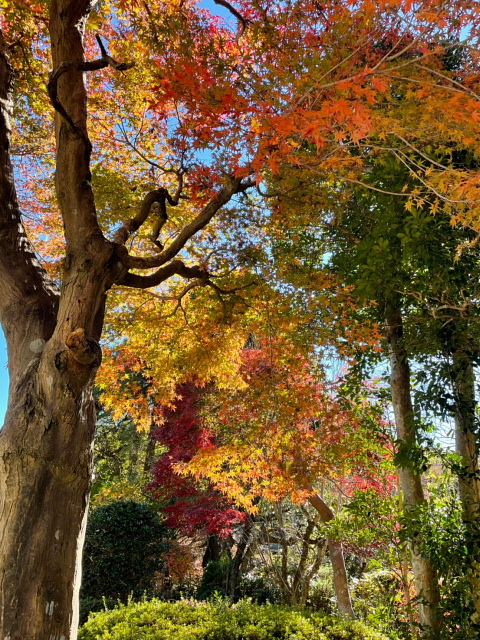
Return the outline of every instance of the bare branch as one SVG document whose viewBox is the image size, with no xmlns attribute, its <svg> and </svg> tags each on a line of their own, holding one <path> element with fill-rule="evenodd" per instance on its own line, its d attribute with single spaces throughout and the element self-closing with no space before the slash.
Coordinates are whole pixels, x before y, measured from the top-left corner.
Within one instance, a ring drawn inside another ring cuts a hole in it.
<svg viewBox="0 0 480 640">
<path fill-rule="evenodd" d="M 120 286 L 130 287 L 144 289 L 159 285 L 173 275 L 178 275 L 187 279 L 197 278 L 207 283 L 209 275 L 205 270 L 198 266 L 190 267 L 186 266 L 182 260 L 174 260 L 167 265 L 162 267 L 152 274 L 145 276 L 134 274 L 129 272 L 122 277 L 116 284 Z"/>
<path fill-rule="evenodd" d="M 101 58 L 91 61 L 79 61 L 63 62 L 55 69 L 51 72 L 47 86 L 48 93 L 52 104 L 54 108 L 66 121 L 69 124 L 73 131 L 77 131 L 77 127 L 59 100 L 57 92 L 58 80 L 64 73 L 75 70 L 84 72 L 100 70 L 109 66 L 117 70 L 122 72 L 135 66 L 135 62 L 129 63 L 120 63 L 108 55 L 98 34 L 96 37 L 102 54 Z"/>
<path fill-rule="evenodd" d="M 166 200 L 175 207 L 178 203 L 178 199 L 172 198 L 165 187 L 149 192 L 144 198 L 139 213 L 133 218 L 124 223 L 116 232 L 114 236 L 114 242 L 118 244 L 124 245 L 130 236 L 144 224 L 150 214 L 152 206 L 157 202 L 160 206 L 160 213 L 158 221 L 154 227 L 154 232 L 149 236 L 151 240 L 157 244 L 157 239 L 161 229 L 168 219 L 166 208 Z"/>
<path fill-rule="evenodd" d="M 241 13 L 236 9 L 226 0 L 213 0 L 215 4 L 222 6 L 225 8 L 237 19 L 241 26 L 240 31 L 240 35 L 244 33 L 249 23 L 247 19 L 243 17 Z"/>
<path fill-rule="evenodd" d="M 472 95 L 475 99 L 480 100 L 480 95 L 475 92 L 471 89 L 463 85 L 457 81 L 450 77 L 432 68 L 427 67 L 423 65 L 415 65 L 422 69 L 453 84 L 460 88 L 461 92 L 466 93 Z M 444 89 L 443 85 L 439 85 L 443 87 Z"/>
<path fill-rule="evenodd" d="M 217 194 L 190 223 L 186 225 L 168 247 L 163 250 L 160 254 L 148 257 L 143 257 L 129 256 L 127 260 L 127 264 L 129 268 L 140 269 L 149 269 L 159 267 L 174 258 L 195 234 L 206 226 L 219 210 L 223 206 L 228 203 L 234 194 L 242 192 L 256 184 L 252 181 L 247 181 L 243 183 L 241 178 L 230 178 L 228 184 L 220 190 Z"/>
<path fill-rule="evenodd" d="M 220 294 L 227 295 L 236 294 L 237 292 L 258 284 L 255 280 L 247 284 L 240 287 L 235 288 L 231 289 L 225 289 L 220 287 L 214 283 L 209 280 L 205 283 L 212 288 Z M 209 277 L 214 277 L 210 275 Z"/>
</svg>

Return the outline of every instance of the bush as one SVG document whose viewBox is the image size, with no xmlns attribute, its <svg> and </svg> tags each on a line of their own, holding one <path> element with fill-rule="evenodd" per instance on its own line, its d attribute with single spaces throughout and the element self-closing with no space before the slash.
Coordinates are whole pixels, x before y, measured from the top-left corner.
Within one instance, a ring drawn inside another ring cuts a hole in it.
<svg viewBox="0 0 480 640">
<path fill-rule="evenodd" d="M 309 594 L 306 603 L 309 607 L 316 611 L 320 611 L 329 614 L 333 613 L 337 608 L 335 593 L 333 586 L 333 574 L 331 565 L 322 565 L 317 573 L 315 578 L 310 585 Z"/>
<path fill-rule="evenodd" d="M 155 574 L 163 568 L 162 554 L 166 548 L 165 540 L 168 532 L 165 526 L 160 522 L 157 514 L 146 504 L 133 501 L 116 501 L 94 509 L 90 514 L 87 526 L 83 560 L 83 577 L 81 595 L 82 621 L 89 611 L 103 609 L 103 599 L 126 602 L 129 597 L 137 598 L 145 594 L 154 595 Z"/>
<path fill-rule="evenodd" d="M 400 605 L 402 597 L 399 591 L 396 579 L 389 570 L 366 572 L 356 583 L 352 592 L 355 613 L 370 626 L 395 637 L 410 637 L 408 622 L 400 616 L 401 610 Z"/>
<path fill-rule="evenodd" d="M 245 600 L 231 606 L 225 603 L 183 601 L 175 603 L 167 603 L 152 599 L 152 601 L 122 605 L 113 610 L 94 614 L 79 632 L 79 640 L 173 640 L 300 640 L 386 640 L 386 637 L 357 621 L 347 621 L 318 613 L 275 605 L 257 605 Z"/>
<path fill-rule="evenodd" d="M 201 600 L 207 599 L 217 594 L 223 596 L 228 596 L 228 579 L 231 563 L 230 559 L 225 553 L 220 560 L 209 562 L 204 571 L 202 579 L 197 590 L 197 598 Z"/>
</svg>

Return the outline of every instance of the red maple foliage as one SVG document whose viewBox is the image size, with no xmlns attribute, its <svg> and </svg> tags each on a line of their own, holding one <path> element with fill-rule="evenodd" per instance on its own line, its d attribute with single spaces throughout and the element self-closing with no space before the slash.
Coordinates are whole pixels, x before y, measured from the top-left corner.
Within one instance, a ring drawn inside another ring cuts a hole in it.
<svg viewBox="0 0 480 640">
<path fill-rule="evenodd" d="M 206 534 L 214 534 L 228 538 L 234 527 L 245 520 L 246 514 L 236 509 L 230 501 L 215 490 L 209 481 L 199 482 L 192 477 L 179 475 L 175 470 L 175 464 L 189 462 L 196 453 L 214 446 L 214 435 L 203 423 L 200 404 L 205 388 L 199 387 L 193 381 L 179 385 L 176 399 L 173 405 L 162 409 L 164 422 L 156 430 L 153 436 L 166 450 L 157 461 L 152 470 L 153 480 L 147 487 L 155 497 L 165 499 L 168 503 L 163 512 L 167 515 L 166 525 L 178 530 L 181 535 L 190 536 Z"/>
</svg>

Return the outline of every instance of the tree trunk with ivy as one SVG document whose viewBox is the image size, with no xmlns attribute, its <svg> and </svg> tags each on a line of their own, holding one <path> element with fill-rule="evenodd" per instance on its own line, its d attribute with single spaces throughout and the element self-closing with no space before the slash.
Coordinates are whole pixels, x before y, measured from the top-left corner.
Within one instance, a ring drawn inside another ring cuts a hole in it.
<svg viewBox="0 0 480 640">
<path fill-rule="evenodd" d="M 388 309 L 386 317 L 386 336 L 389 348 L 391 371 L 391 394 L 398 442 L 404 453 L 404 457 L 414 452 L 417 440 L 414 412 L 411 396 L 410 371 L 407 352 L 403 340 L 403 328 L 402 317 L 399 307 Z M 418 608 L 422 633 L 427 636 L 439 637 L 441 620 L 438 608 L 440 597 L 437 573 L 431 560 L 422 552 L 421 545 L 422 541 L 418 533 L 411 533 L 409 541 L 414 582 L 418 597 Z M 403 496 L 406 514 L 411 513 L 426 504 L 421 478 L 421 472 L 414 460 L 403 460 L 398 469 L 400 486 Z"/>
</svg>

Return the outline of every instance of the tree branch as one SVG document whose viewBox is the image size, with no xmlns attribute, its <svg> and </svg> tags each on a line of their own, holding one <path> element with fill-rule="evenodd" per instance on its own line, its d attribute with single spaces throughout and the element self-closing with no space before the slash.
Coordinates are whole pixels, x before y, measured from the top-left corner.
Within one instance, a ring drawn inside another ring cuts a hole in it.
<svg viewBox="0 0 480 640">
<path fill-rule="evenodd" d="M 37 258 L 25 232 L 15 186 L 13 170 L 10 156 L 11 126 L 13 114 L 13 70 L 9 60 L 7 44 L 0 30 L 0 316 L 10 350 L 16 351 L 15 362 L 10 362 L 10 370 L 11 380 L 15 378 L 17 370 L 21 371 L 32 357 L 31 344 L 23 345 L 24 339 L 28 339 L 23 331 L 36 335 L 38 343 L 48 340 L 55 325 L 58 302 L 58 294 L 57 287 L 49 278 Z M 15 348 L 14 343 L 22 344 L 20 351 Z"/>
<path fill-rule="evenodd" d="M 110 66 L 115 69 L 122 72 L 135 66 L 135 62 L 129 63 L 120 63 L 108 55 L 102 42 L 98 34 L 96 38 L 102 54 L 101 58 L 91 61 L 79 61 L 63 62 L 55 69 L 51 72 L 47 86 L 48 93 L 53 107 L 66 121 L 70 126 L 73 131 L 77 131 L 77 127 L 68 113 L 61 103 L 57 93 L 58 79 L 65 73 L 73 70 L 85 72 L 99 70 Z"/>
<path fill-rule="evenodd" d="M 246 29 L 249 23 L 249 21 L 236 9 L 226 0 L 213 0 L 216 5 L 222 6 L 225 8 L 237 19 L 241 26 L 240 31 L 240 35 L 242 35 Z"/>
<path fill-rule="evenodd" d="M 167 265 L 159 269 L 153 274 L 146 276 L 137 275 L 129 272 L 122 277 L 116 284 L 120 286 L 130 287 L 144 289 L 157 286 L 173 275 L 178 275 L 187 279 L 198 278 L 207 283 L 209 275 L 205 270 L 198 266 L 190 267 L 186 266 L 182 260 L 174 260 Z"/>
<path fill-rule="evenodd" d="M 171 197 L 166 188 L 161 188 L 150 192 L 145 196 L 138 214 L 133 218 L 124 223 L 116 232 L 114 236 L 114 242 L 118 244 L 124 245 L 130 236 L 144 224 L 150 214 L 152 206 L 157 202 L 160 206 L 160 214 L 157 222 L 154 228 L 154 232 L 149 236 L 155 244 L 161 229 L 168 219 L 168 215 L 166 209 L 166 200 L 174 207 L 178 204 L 179 193 L 177 199 Z M 163 245 L 159 247 L 163 250 Z"/>
<path fill-rule="evenodd" d="M 193 221 L 188 224 L 182 229 L 173 242 L 158 255 L 147 257 L 128 256 L 127 261 L 128 268 L 141 269 L 150 269 L 159 267 L 174 258 L 195 234 L 206 226 L 219 210 L 223 206 L 228 203 L 234 194 L 242 192 L 256 184 L 252 181 L 247 181 L 243 183 L 241 178 L 230 178 L 229 183 L 221 189 L 218 193 L 203 209 L 196 217 Z"/>
</svg>

